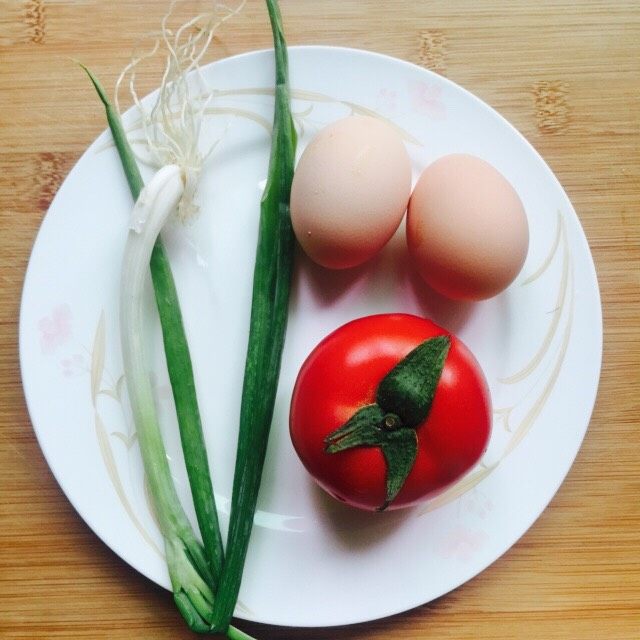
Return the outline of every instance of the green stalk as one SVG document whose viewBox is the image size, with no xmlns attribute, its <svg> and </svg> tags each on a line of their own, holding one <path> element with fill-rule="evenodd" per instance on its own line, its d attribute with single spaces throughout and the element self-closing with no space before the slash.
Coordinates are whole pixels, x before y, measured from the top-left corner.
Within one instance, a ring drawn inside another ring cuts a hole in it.
<svg viewBox="0 0 640 640">
<path fill-rule="evenodd" d="M 198 523 L 213 578 L 210 588 L 215 589 L 217 578 L 220 574 L 223 560 L 223 548 L 197 399 L 192 365 L 177 292 L 166 251 L 162 239 L 158 235 L 151 255 L 150 266 L 157 307 L 159 313 L 168 371 L 175 404 L 185 462 Z M 108 123 L 134 200 L 138 199 L 144 183 L 118 113 L 111 104 L 98 80 L 85 66 L 81 65 L 90 78 L 105 109 Z"/>
<path fill-rule="evenodd" d="M 214 605 L 212 630 L 222 633 L 227 630 L 237 600 L 252 527 L 272 419 L 286 329 L 293 260 L 294 241 L 290 218 L 289 203 L 297 140 L 290 109 L 287 52 L 277 0 L 267 0 L 274 41 L 276 74 L 274 120 L 268 178 L 261 202 L 259 233 L 254 272 L 249 338 L 242 395 L 240 422 L 226 556 Z"/>
</svg>

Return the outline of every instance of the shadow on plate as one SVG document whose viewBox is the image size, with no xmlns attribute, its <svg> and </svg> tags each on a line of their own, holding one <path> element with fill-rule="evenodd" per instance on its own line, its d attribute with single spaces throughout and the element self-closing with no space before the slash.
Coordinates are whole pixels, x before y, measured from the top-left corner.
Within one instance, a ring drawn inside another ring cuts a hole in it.
<svg viewBox="0 0 640 640">
<path fill-rule="evenodd" d="M 430 319 L 453 333 L 459 333 L 472 314 L 476 303 L 472 302 L 451 300 L 431 289 L 421 278 L 411 264 L 407 250 L 404 231 L 402 226 L 381 252 L 363 265 L 343 270 L 327 269 L 315 263 L 297 246 L 295 258 L 296 264 L 293 279 L 291 297 L 291 311 L 295 312 L 300 302 L 301 288 L 306 286 L 318 307 L 328 307 L 341 301 L 353 300 L 355 304 L 365 296 L 378 313 L 410 313 Z"/>
<path fill-rule="evenodd" d="M 330 496 L 309 477 L 309 481 L 313 486 L 312 496 L 319 519 L 325 524 L 327 533 L 333 536 L 336 543 L 347 550 L 355 552 L 367 549 L 382 542 L 407 520 L 415 512 L 413 508 L 381 512 L 370 512 L 354 508 Z"/>
</svg>

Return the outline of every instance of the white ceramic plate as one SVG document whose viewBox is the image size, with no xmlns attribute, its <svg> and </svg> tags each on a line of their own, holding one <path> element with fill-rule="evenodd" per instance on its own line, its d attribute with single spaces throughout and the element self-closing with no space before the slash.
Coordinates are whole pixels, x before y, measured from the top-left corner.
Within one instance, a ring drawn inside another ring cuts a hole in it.
<svg viewBox="0 0 640 640">
<path fill-rule="evenodd" d="M 525 139 L 491 108 L 452 82 L 406 62 L 363 51 L 321 47 L 295 47 L 290 50 L 294 110 L 302 130 L 300 152 L 318 127 L 350 113 L 371 111 L 395 123 L 405 134 L 416 178 L 428 163 L 450 151 L 481 155 L 507 176 L 522 198 L 529 218 L 531 245 L 524 269 L 514 284 L 500 297 L 478 304 L 451 303 L 427 291 L 409 268 L 401 231 L 372 264 L 346 272 L 327 272 L 298 255 L 282 372 L 262 489 L 237 614 L 241 618 L 284 625 L 321 626 L 365 621 L 406 610 L 444 594 L 480 572 L 513 545 L 551 500 L 573 462 L 588 425 L 599 378 L 602 336 L 599 294 L 591 256 L 576 214 L 553 173 Z M 104 132 L 82 157 L 60 189 L 42 225 L 30 261 L 24 289 L 20 322 L 20 350 L 24 386 L 32 421 L 43 452 L 60 485 L 81 516 L 117 554 L 156 583 L 169 585 L 160 536 L 149 509 L 137 445 L 126 414 L 119 343 L 117 289 L 131 198 L 109 135 Z M 424 314 L 460 335 L 476 354 L 489 380 L 496 412 L 492 440 L 483 464 L 449 492 L 431 503 L 408 511 L 377 514 L 355 512 L 325 496 L 311 481 L 296 458 L 288 437 L 288 404 L 297 369 L 321 337 L 348 320 L 371 313 L 396 311 Z M 204 70 L 213 87 L 230 92 L 213 102 L 226 113 L 209 118 L 211 133 L 227 131 L 201 181 L 201 216 L 188 228 L 169 228 L 166 235 L 192 349 L 196 380 L 223 526 L 228 520 L 260 193 L 267 171 L 273 68 L 272 52 L 262 51 L 223 60 Z M 148 334 L 157 355 L 154 377 L 171 464 L 181 498 L 192 513 L 156 321 L 151 321 Z"/>
</svg>

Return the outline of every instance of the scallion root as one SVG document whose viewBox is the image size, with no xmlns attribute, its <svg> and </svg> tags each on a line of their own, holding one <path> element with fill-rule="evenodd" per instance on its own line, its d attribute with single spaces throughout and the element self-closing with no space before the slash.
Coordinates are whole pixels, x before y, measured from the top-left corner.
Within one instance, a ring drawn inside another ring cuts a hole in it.
<svg viewBox="0 0 640 640">
<path fill-rule="evenodd" d="M 134 104 L 138 107 L 144 139 L 144 156 L 137 150 L 137 158 L 157 169 L 165 165 L 176 164 L 183 170 L 185 178 L 185 190 L 178 207 L 178 217 L 185 222 L 199 210 L 195 202 L 195 194 L 202 167 L 214 149 L 217 141 L 203 149 L 200 138 L 202 126 L 212 94 L 201 72 L 201 62 L 216 32 L 221 25 L 241 11 L 247 0 L 242 0 L 234 7 L 214 2 L 204 11 L 175 28 L 170 25 L 180 0 L 173 0 L 166 15 L 162 19 L 160 32 L 147 34 L 135 49 L 129 62 L 123 70 L 116 83 L 114 103 L 118 114 L 122 114 L 120 97 L 127 89 Z M 156 99 L 150 108 L 139 96 L 136 86 L 139 73 L 159 57 L 165 61 L 161 84 Z"/>
</svg>

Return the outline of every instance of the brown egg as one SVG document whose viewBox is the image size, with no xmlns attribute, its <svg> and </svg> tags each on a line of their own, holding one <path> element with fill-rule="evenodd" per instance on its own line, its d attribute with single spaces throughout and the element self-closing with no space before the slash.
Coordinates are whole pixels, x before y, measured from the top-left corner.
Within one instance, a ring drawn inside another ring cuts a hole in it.
<svg viewBox="0 0 640 640">
<path fill-rule="evenodd" d="M 341 269 L 359 265 L 373 257 L 390 239 L 398 227 L 405 213 L 411 189 L 411 169 L 409 157 L 400 136 L 391 125 L 373 117 L 351 116 L 337 121 L 323 129 L 308 145 L 301 157 L 295 171 L 291 194 L 291 215 L 294 232 L 303 249 L 312 260 L 328 268 Z"/>
<path fill-rule="evenodd" d="M 407 241 L 412 262 L 424 281 L 435 290 L 446 296 L 456 299 L 478 300 L 492 297 L 504 290 L 520 272 L 527 254 L 529 237 L 527 220 L 523 205 L 517 193 L 505 177 L 487 162 L 471 155 L 454 154 L 440 158 L 425 169 L 416 185 L 410 200 L 407 217 Z"/>
</svg>

